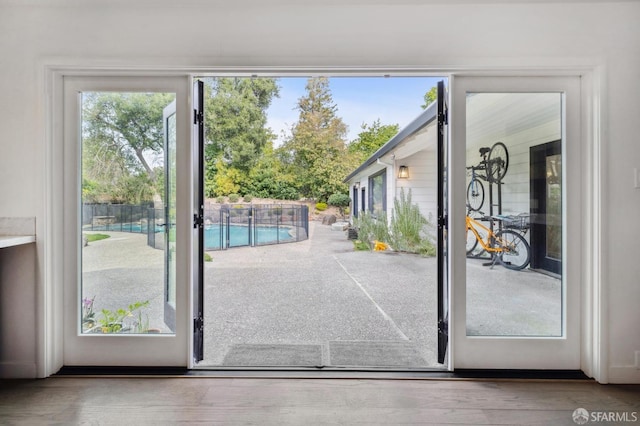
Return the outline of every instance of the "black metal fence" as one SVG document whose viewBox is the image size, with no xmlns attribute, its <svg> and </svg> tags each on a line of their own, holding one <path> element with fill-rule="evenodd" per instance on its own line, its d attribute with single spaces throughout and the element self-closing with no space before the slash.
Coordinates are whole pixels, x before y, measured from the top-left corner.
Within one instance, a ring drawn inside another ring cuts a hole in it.
<svg viewBox="0 0 640 426">
<path fill-rule="evenodd" d="M 150 205 L 101 204 L 100 204 L 83 204 L 82 209 L 82 221 L 83 229 L 93 231 L 114 231 L 123 232 L 148 233 L 148 224 L 153 222 L 148 221 L 148 212 Z"/>
<path fill-rule="evenodd" d="M 222 250 L 234 247 L 249 246 L 257 246 L 295 242 L 308 239 L 309 221 L 308 205 L 259 204 L 206 204 L 205 209 L 205 250 Z M 164 209 L 155 209 L 148 205 L 88 204 L 82 206 L 82 218 L 83 230 L 129 232 L 147 234 L 147 242 L 149 246 L 158 249 L 164 249 L 166 231 L 165 226 Z"/>
<path fill-rule="evenodd" d="M 308 205 L 291 205 L 271 204 L 261 205 L 253 204 L 247 205 L 241 204 L 231 205 L 207 204 L 205 208 L 205 250 L 223 250 L 228 248 L 244 246 L 257 246 L 295 242 L 308 239 L 308 224 L 309 218 Z"/>
</svg>

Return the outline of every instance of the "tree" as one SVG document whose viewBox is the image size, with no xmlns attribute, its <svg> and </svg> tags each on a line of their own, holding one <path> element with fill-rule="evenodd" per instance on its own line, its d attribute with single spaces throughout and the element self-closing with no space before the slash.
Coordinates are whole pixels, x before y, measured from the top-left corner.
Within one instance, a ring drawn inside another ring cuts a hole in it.
<svg viewBox="0 0 640 426">
<path fill-rule="evenodd" d="M 382 125 L 379 118 L 370 125 L 363 123 L 361 127 L 362 131 L 358 135 L 357 139 L 353 140 L 348 146 L 348 151 L 357 156 L 360 163 L 369 157 L 383 145 L 399 132 L 399 124 L 386 125 Z"/>
<path fill-rule="evenodd" d="M 327 78 L 309 78 L 306 87 L 307 95 L 299 99 L 297 107 L 299 114 L 298 122 L 292 127 L 291 134 L 284 144 L 282 157 L 289 159 L 292 173 L 298 177 L 299 187 L 303 196 L 323 200 L 333 193 L 347 191 L 346 185 L 342 181 L 354 164 L 353 157 L 347 151 L 345 141 L 348 126 L 337 115 L 337 107 L 333 101 Z"/>
<path fill-rule="evenodd" d="M 172 93 L 119 93 L 95 92 L 83 94 L 82 122 L 83 146 L 83 192 L 89 199 L 135 203 L 149 200 L 153 197 L 159 198 L 162 188 L 164 167 L 154 168 L 149 160 L 164 153 L 163 124 L 163 109 L 176 97 Z"/>
<path fill-rule="evenodd" d="M 424 110 L 425 109 L 432 103 L 437 99 L 437 86 L 433 86 L 429 91 L 425 93 L 424 98 L 425 103 L 421 106 Z"/>
<path fill-rule="evenodd" d="M 217 177 L 219 172 L 224 172 L 224 188 L 237 187 L 240 192 L 247 183 L 238 181 L 238 177 L 246 176 L 258 161 L 265 146 L 275 138 L 267 124 L 266 112 L 273 98 L 278 96 L 279 90 L 276 79 L 268 78 L 205 78 L 205 136 L 206 140 L 205 155 L 205 192 L 207 196 L 226 195 L 226 189 L 222 190 L 221 179 Z"/>
</svg>

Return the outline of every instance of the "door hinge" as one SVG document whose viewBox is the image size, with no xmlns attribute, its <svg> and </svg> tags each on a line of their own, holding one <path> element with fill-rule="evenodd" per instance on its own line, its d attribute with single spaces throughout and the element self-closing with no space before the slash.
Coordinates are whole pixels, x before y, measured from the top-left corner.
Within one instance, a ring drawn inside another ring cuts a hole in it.
<svg viewBox="0 0 640 426">
<path fill-rule="evenodd" d="M 204 219 L 202 215 L 196 214 L 194 214 L 194 218 L 193 226 L 194 228 L 203 227 L 204 223 Z"/>
<path fill-rule="evenodd" d="M 447 228 L 448 226 L 448 216 L 441 216 L 439 217 L 437 222 L 439 227 L 442 227 Z"/>
<path fill-rule="evenodd" d="M 204 323 L 202 315 L 197 316 L 199 317 L 194 318 L 194 331 L 200 331 L 203 329 L 204 325 Z"/>
<path fill-rule="evenodd" d="M 438 319 L 438 330 L 441 334 L 442 333 L 448 334 L 448 322 L 445 320 L 440 319 L 439 321 Z"/>
<path fill-rule="evenodd" d="M 204 119 L 203 115 L 203 111 L 199 111 L 196 109 L 194 109 L 194 124 L 202 124 Z"/>
<path fill-rule="evenodd" d="M 438 123 L 441 125 L 448 125 L 448 109 L 445 108 L 443 111 L 438 112 Z"/>
</svg>

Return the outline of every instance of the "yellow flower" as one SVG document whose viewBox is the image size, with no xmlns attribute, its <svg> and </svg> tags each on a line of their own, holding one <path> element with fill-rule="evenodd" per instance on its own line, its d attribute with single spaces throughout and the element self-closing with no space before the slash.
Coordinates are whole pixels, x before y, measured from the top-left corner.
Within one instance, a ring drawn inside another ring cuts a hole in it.
<svg viewBox="0 0 640 426">
<path fill-rule="evenodd" d="M 386 243 L 379 241 L 375 240 L 374 243 L 374 251 L 383 251 L 388 249 L 388 245 Z"/>
</svg>

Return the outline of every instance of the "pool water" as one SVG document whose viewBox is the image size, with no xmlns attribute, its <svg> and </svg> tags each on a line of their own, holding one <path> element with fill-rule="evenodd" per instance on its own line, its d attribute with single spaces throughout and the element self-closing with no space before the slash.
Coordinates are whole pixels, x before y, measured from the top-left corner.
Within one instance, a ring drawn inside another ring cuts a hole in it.
<svg viewBox="0 0 640 426">
<path fill-rule="evenodd" d="M 292 241 L 296 238 L 289 234 L 290 227 L 275 227 L 255 226 L 255 232 L 251 236 L 254 240 L 252 245 L 270 244 L 280 242 Z M 250 234 L 251 228 L 246 226 L 234 225 L 229 225 L 229 246 L 226 245 L 226 241 L 222 241 L 222 248 L 234 247 L 250 245 Z M 210 250 L 221 249 L 221 243 L 220 232 L 222 227 L 224 233 L 225 228 L 219 225 L 205 226 L 205 249 Z"/>
<path fill-rule="evenodd" d="M 220 234 L 221 228 L 225 229 L 219 225 L 210 225 L 205 228 L 205 249 L 209 250 L 250 245 L 249 233 L 251 228 L 246 226 L 234 225 L 228 225 L 229 231 L 229 243 L 227 247 L 226 241 L 221 241 Z M 251 237 L 253 238 L 253 245 L 259 245 L 293 241 L 295 237 L 289 234 L 290 227 L 255 226 L 255 231 Z M 87 231 L 109 231 L 122 232 L 143 233 L 147 233 L 147 227 L 137 223 L 124 223 L 118 224 L 102 225 L 84 229 Z M 156 233 L 164 232 L 165 228 L 161 226 L 156 226 Z"/>
</svg>

